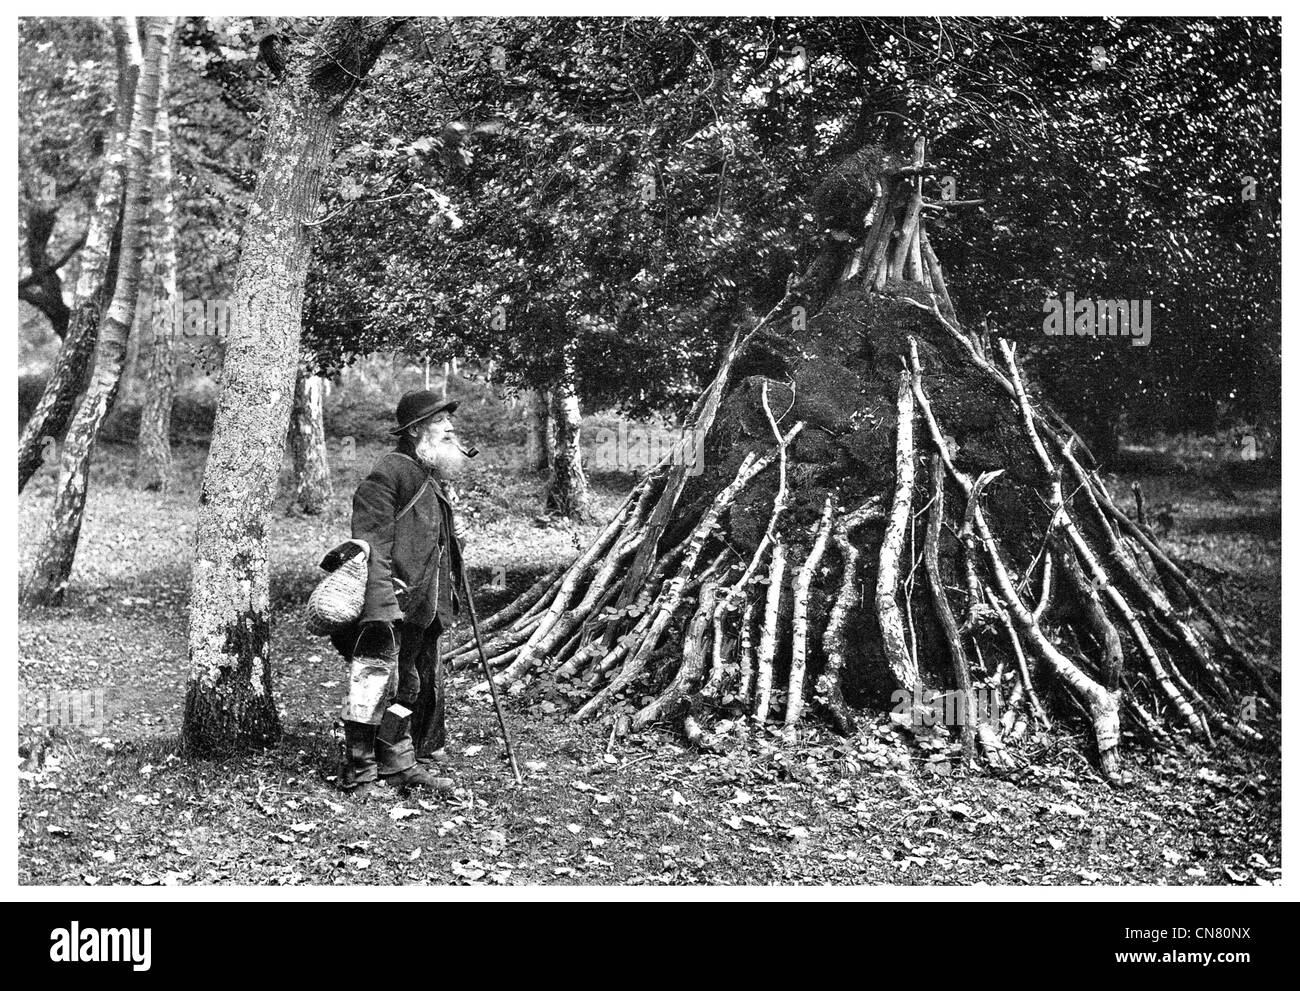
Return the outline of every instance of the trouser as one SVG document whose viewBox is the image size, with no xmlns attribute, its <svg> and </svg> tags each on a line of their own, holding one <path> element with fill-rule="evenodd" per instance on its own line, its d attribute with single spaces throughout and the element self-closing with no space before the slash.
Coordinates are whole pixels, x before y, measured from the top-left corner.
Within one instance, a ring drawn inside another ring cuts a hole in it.
<svg viewBox="0 0 1300 991">
<path fill-rule="evenodd" d="M 350 665 L 348 695 L 343 710 L 343 721 L 379 726 L 388 706 L 395 702 L 411 710 L 408 738 L 396 740 L 387 745 L 381 739 L 378 751 L 382 773 L 391 773 L 385 766 L 385 752 L 397 748 L 412 755 L 405 767 L 414 762 L 414 755 L 424 756 L 442 748 L 446 743 L 445 680 L 439 647 L 442 626 L 436 621 L 425 628 L 406 623 L 395 623 L 391 632 L 382 624 L 366 624 L 358 633 L 355 628 L 334 636 L 333 643 Z"/>
<path fill-rule="evenodd" d="M 422 757 L 442 749 L 446 743 L 446 700 L 444 667 L 441 657 L 439 642 L 442 631 L 441 624 L 437 620 L 423 631 L 415 631 L 409 636 L 404 635 L 401 642 L 399 666 L 403 672 L 399 678 L 399 698 L 412 712 L 410 727 L 417 756 Z"/>
</svg>

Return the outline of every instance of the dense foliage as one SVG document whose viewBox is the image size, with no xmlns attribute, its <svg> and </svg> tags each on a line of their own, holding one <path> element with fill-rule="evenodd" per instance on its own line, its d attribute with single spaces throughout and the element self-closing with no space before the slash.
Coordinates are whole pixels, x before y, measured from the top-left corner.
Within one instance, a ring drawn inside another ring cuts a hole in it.
<svg viewBox="0 0 1300 991">
<path fill-rule="evenodd" d="M 1280 387 L 1280 30 L 1276 19 L 778 18 L 714 19 L 427 19 L 416 20 L 392 45 L 347 113 L 320 223 L 318 259 L 310 284 L 305 338 L 325 369 L 385 349 L 439 361 L 453 356 L 509 386 L 548 386 L 572 360 L 586 404 L 681 413 L 737 324 L 767 310 L 825 235 L 810 209 L 811 191 L 837 160 L 871 140 L 906 152 L 914 135 L 925 135 L 957 198 L 985 199 L 934 236 L 964 319 L 1016 338 L 1057 406 L 1105 446 L 1120 428 L 1217 428 L 1234 419 L 1276 426 Z M 266 80 L 267 18 L 187 18 L 179 32 L 177 130 L 183 293 L 221 297 L 231 278 L 234 238 L 255 161 Z M 90 22 L 38 19 L 23 21 L 20 156 L 26 198 L 41 176 L 53 176 L 66 200 L 84 202 L 112 104 L 109 46 Z M 1043 299 L 1070 291 L 1080 298 L 1152 300 L 1152 343 L 1044 336 Z M 52 256 L 76 234 L 66 221 L 50 241 Z"/>
</svg>

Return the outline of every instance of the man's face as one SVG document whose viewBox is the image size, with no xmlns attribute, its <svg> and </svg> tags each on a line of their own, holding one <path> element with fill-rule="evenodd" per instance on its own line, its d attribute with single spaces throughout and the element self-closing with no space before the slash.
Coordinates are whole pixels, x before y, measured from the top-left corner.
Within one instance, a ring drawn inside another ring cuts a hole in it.
<svg viewBox="0 0 1300 991">
<path fill-rule="evenodd" d="M 431 445 L 439 444 L 445 441 L 452 443 L 456 442 L 455 429 L 452 414 L 444 411 L 431 418 L 425 423 L 421 440 Z"/>
<path fill-rule="evenodd" d="M 457 443 L 453 419 L 449 412 L 441 412 L 417 427 L 416 440 L 416 457 L 435 469 L 445 478 L 453 478 L 460 473 L 465 459 Z"/>
</svg>

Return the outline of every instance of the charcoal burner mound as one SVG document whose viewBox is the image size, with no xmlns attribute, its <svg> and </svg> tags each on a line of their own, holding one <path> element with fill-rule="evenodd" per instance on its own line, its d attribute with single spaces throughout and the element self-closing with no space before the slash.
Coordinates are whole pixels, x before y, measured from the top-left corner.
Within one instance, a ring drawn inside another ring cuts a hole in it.
<svg viewBox="0 0 1300 991">
<path fill-rule="evenodd" d="M 1205 595 L 1160 547 L 1153 533 L 1118 510 L 1080 439 L 1028 386 L 1011 347 L 962 329 L 926 232 L 925 217 L 946 204 L 926 198 L 924 148 L 918 142 L 908 165 L 891 167 L 866 195 L 844 191 L 863 218 L 860 241 L 834 235 L 778 305 L 754 327 L 737 334 L 690 421 L 704 436 L 704 471 L 670 455 L 638 484 L 597 539 L 568 566 L 545 578 L 484 625 L 497 683 L 538 676 L 569 684 L 577 719 L 635 731 L 657 723 L 677 724 L 696 745 L 710 745 L 710 722 L 724 716 L 791 731 L 811 715 L 851 733 L 857 712 L 904 708 L 919 723 L 955 723 L 968 759 L 1011 768 L 1028 725 L 1084 718 L 1095 737 L 1097 765 L 1113 780 L 1119 776 L 1121 736 L 1163 744 L 1183 735 L 1256 744 L 1262 735 L 1236 715 L 1248 694 L 1276 714 L 1278 690 L 1238 647 Z M 476 661 L 467 643 L 450 654 L 459 667 Z"/>
</svg>

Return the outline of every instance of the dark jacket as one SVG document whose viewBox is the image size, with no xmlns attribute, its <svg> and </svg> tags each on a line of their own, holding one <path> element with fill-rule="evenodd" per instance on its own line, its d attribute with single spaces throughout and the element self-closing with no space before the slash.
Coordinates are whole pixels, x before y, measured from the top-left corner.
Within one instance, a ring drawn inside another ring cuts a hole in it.
<svg viewBox="0 0 1300 991">
<path fill-rule="evenodd" d="M 462 570 L 461 549 L 455 537 L 451 506 L 436 478 L 415 461 L 406 438 L 398 449 L 381 457 L 357 489 L 353 500 L 352 537 L 367 541 L 371 547 L 365 602 L 360 622 L 400 621 L 426 628 L 437 618 L 445 629 L 451 626 L 459 610 L 459 593 Z M 397 516 L 419 494 L 419 498 L 398 521 Z"/>
</svg>

